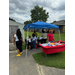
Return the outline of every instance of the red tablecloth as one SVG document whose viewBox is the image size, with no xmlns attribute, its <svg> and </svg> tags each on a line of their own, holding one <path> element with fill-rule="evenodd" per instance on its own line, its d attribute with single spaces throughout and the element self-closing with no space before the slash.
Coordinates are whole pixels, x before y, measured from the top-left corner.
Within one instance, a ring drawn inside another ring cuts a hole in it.
<svg viewBox="0 0 75 75">
<path fill-rule="evenodd" d="M 61 52 L 65 50 L 65 44 L 61 45 L 53 46 L 49 47 L 51 46 L 43 46 L 40 44 L 38 44 L 42 47 L 42 51 L 46 54 L 49 54 Z M 64 43 L 65 43 L 65 42 L 64 41 Z"/>
</svg>

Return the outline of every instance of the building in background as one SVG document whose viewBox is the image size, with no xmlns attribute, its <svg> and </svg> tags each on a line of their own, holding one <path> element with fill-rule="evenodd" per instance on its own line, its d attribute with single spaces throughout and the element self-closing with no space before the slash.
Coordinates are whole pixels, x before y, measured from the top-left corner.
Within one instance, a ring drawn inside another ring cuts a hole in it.
<svg viewBox="0 0 75 75">
<path fill-rule="evenodd" d="M 24 30 L 23 29 L 24 25 L 20 23 L 10 20 L 9 21 L 9 42 L 11 42 L 12 44 L 13 40 L 13 35 L 16 31 L 18 28 L 19 28 L 22 34 L 23 40 L 24 42 Z"/>
<path fill-rule="evenodd" d="M 58 25 L 60 30 L 60 33 L 65 33 L 65 20 L 61 20 L 59 21 L 55 21 L 50 24 L 53 24 Z M 58 33 L 58 29 L 52 29 L 56 32 L 54 33 Z"/>
</svg>

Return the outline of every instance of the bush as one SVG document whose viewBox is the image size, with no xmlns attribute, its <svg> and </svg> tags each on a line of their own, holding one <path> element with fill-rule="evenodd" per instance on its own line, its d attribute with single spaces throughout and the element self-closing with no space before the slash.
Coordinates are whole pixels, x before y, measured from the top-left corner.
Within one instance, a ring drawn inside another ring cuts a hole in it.
<svg viewBox="0 0 75 75">
<path fill-rule="evenodd" d="M 22 46 L 22 50 L 26 49 L 26 43 L 24 42 Z"/>
</svg>

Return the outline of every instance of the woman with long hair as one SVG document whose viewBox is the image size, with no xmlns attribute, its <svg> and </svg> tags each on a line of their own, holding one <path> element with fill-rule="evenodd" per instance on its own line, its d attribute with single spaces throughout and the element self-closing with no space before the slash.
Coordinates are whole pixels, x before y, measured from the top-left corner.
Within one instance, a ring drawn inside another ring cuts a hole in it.
<svg viewBox="0 0 75 75">
<path fill-rule="evenodd" d="M 22 35 L 20 29 L 17 29 L 16 33 L 14 35 L 14 45 L 16 42 L 17 51 L 18 49 L 18 54 L 15 56 L 22 56 L 19 54 L 22 54 L 22 48 L 23 40 Z"/>
</svg>

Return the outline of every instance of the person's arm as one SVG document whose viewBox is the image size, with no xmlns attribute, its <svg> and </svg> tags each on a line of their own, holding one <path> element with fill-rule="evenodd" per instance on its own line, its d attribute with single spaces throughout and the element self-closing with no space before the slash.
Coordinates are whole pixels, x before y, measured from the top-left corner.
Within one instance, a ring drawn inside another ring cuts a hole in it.
<svg viewBox="0 0 75 75">
<path fill-rule="evenodd" d="M 37 37 L 37 32 L 36 35 Z"/>
<path fill-rule="evenodd" d="M 21 36 L 22 42 L 23 45 L 23 38 Z"/>
<path fill-rule="evenodd" d="M 35 37 L 35 43 L 37 40 L 36 35 Z"/>
<path fill-rule="evenodd" d="M 47 40 L 49 43 L 49 34 L 47 34 Z"/>
<path fill-rule="evenodd" d="M 15 46 L 15 37 L 12 38 L 14 38 L 13 43 Z"/>
<path fill-rule="evenodd" d="M 13 43 L 15 46 L 15 38 L 16 40 L 15 35 L 17 33 L 14 33 L 13 36 Z"/>
<path fill-rule="evenodd" d="M 31 41 L 32 43 L 32 38 Z"/>
<path fill-rule="evenodd" d="M 49 37 L 47 37 L 48 43 L 49 41 Z"/>
</svg>

